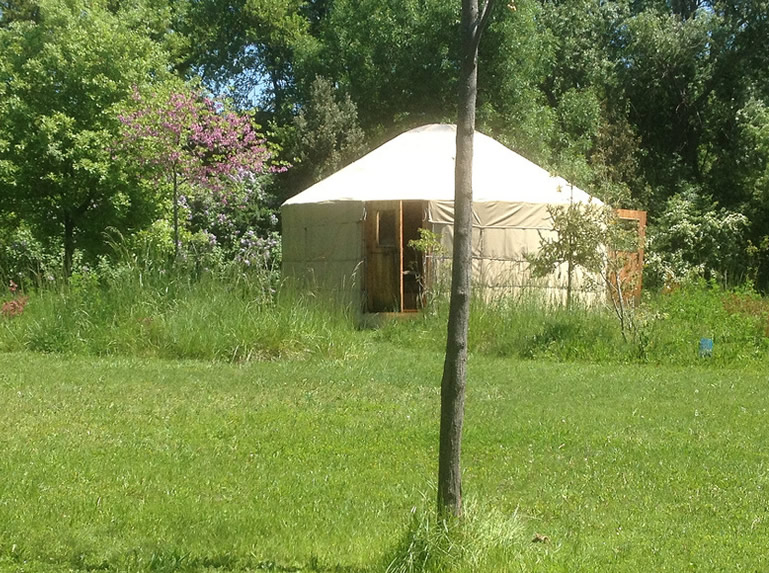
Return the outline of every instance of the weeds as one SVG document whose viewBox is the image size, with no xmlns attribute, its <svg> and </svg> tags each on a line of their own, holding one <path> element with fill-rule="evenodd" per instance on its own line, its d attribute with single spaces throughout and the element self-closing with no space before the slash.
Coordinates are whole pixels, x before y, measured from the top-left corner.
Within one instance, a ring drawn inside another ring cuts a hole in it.
<svg viewBox="0 0 769 573">
<path fill-rule="evenodd" d="M 523 545 L 523 529 L 516 513 L 505 515 L 497 509 L 487 504 L 482 505 L 473 500 L 466 501 L 462 519 L 453 521 L 437 520 L 434 511 L 413 508 L 411 512 L 411 523 L 387 564 L 386 573 L 454 573 L 484 571 L 504 571 L 513 566 L 515 557 L 519 555 Z"/>
<path fill-rule="evenodd" d="M 256 268 L 251 272 L 235 266 L 197 272 L 145 262 L 125 251 L 120 264 L 78 269 L 66 284 L 54 281 L 22 296 L 12 287 L 10 300 L 0 301 L 0 318 L 11 319 L 0 322 L 0 351 L 24 350 L 86 354 L 198 359 L 237 362 L 318 356 L 341 358 L 361 356 L 370 343 L 389 342 L 399 346 L 442 352 L 448 308 L 446 297 L 434 292 L 428 307 L 408 320 L 377 321 L 374 329 L 362 329 L 358 308 L 334 300 L 334 293 L 324 296 L 278 283 L 274 272 Z M 698 343 L 702 337 L 714 339 L 713 366 L 769 360 L 769 303 L 748 287 L 728 292 L 714 284 L 700 283 L 649 296 L 633 312 L 633 328 L 625 337 L 610 306 L 572 304 L 572 308 L 547 303 L 531 293 L 485 301 L 478 295 L 472 302 L 469 348 L 475 354 L 531 360 L 576 361 L 595 363 L 626 363 L 693 364 L 699 362 Z"/>
<path fill-rule="evenodd" d="M 313 297 L 284 290 L 279 295 L 273 294 L 260 276 L 231 270 L 193 277 L 186 273 L 137 265 L 125 265 L 114 268 L 79 270 L 68 282 L 36 291 L 34 305 L 26 305 L 26 298 L 18 298 L 3 304 L 3 315 L 19 318 L 0 329 L 0 350 L 28 350 L 96 355 L 125 355 L 200 359 L 237 362 L 278 358 L 300 358 L 318 354 L 331 357 L 350 356 L 363 341 L 356 339 L 355 321 L 349 310 L 330 301 L 318 301 Z"/>
</svg>

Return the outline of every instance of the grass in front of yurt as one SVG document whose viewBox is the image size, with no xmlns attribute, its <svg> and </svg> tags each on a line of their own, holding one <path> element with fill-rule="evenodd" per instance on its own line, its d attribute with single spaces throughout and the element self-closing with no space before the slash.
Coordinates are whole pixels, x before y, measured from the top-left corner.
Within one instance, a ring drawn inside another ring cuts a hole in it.
<svg viewBox="0 0 769 573">
<path fill-rule="evenodd" d="M 195 277 L 130 268 L 118 273 L 77 275 L 67 284 L 57 284 L 25 291 L 22 311 L 12 316 L 0 315 L 0 351 L 27 350 L 96 356 L 126 356 L 210 360 L 237 363 L 259 360 L 292 360 L 319 357 L 342 359 L 366 356 L 382 342 L 439 353 L 445 348 L 447 305 L 445 296 L 434 296 L 428 309 L 369 328 L 349 302 L 349 293 L 336 293 L 336 299 L 306 291 L 298 292 L 255 276 L 233 273 L 210 273 Z M 631 315 L 631 326 L 623 334 L 618 320 L 606 305 L 568 308 L 544 303 L 531 294 L 488 301 L 477 297 L 472 304 L 469 347 L 476 354 L 519 359 L 593 363 L 701 364 L 697 346 L 701 338 L 713 340 L 713 352 L 707 363 L 721 367 L 769 363 L 769 303 L 750 289 L 726 291 L 715 285 L 695 284 L 667 294 L 650 295 Z M 13 295 L 6 293 L 0 299 L 4 303 Z"/>
<path fill-rule="evenodd" d="M 357 355 L 240 364 L 129 358 L 62 357 L 25 352 L 0 354 L 0 433 L 3 443 L 0 471 L 0 570 L 7 571 L 330 571 L 381 572 L 394 557 L 417 556 L 432 516 L 436 467 L 441 352 L 379 343 Z M 459 553 L 455 569 L 498 571 L 597 571 L 766 570 L 769 533 L 765 491 L 769 484 L 769 460 L 760 445 L 769 440 L 769 399 L 763 370 L 635 365 L 597 365 L 523 360 L 471 355 L 463 458 L 465 494 L 470 503 L 473 536 Z M 491 548 L 488 554 L 473 553 L 473 547 Z"/>
<path fill-rule="evenodd" d="M 610 364 L 627 363 L 728 367 L 763 364 L 769 366 L 769 301 L 749 288 L 726 290 L 717 285 L 700 283 L 687 286 L 669 293 L 648 294 L 638 308 L 626 308 L 626 327 L 624 333 L 613 309 L 608 304 L 588 306 L 575 305 L 570 309 L 558 305 L 546 304 L 532 293 L 487 301 L 475 298 L 472 304 L 469 331 L 469 348 L 475 353 L 490 356 L 532 360 Z M 445 347 L 445 331 L 448 304 L 443 296 L 433 300 L 431 307 L 412 320 L 392 321 L 381 326 L 373 335 L 374 341 L 386 341 L 403 347 L 439 351 Z M 701 338 L 713 340 L 713 353 L 703 360 L 698 351 Z"/>
<path fill-rule="evenodd" d="M 301 359 L 314 355 L 338 358 L 357 353 L 366 342 L 357 334 L 356 323 L 348 308 L 332 299 L 319 300 L 312 293 L 294 291 L 259 277 L 235 272 L 206 273 L 196 277 L 184 272 L 145 271 L 139 268 L 120 268 L 120 272 L 108 274 L 91 273 L 77 274 L 65 284 L 51 284 L 27 292 L 23 312 L 13 317 L 0 316 L 0 351 L 26 350 L 96 356 L 132 356 L 236 362 L 279 359 Z"/>
</svg>

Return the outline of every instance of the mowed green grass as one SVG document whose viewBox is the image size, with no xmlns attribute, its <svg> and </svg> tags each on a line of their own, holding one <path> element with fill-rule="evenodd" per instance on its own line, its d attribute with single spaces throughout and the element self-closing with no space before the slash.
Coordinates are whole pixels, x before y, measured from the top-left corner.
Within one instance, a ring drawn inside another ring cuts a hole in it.
<svg viewBox="0 0 769 573">
<path fill-rule="evenodd" d="M 357 357 L 235 364 L 128 359 L 98 359 L 18 353 L 0 354 L 0 571 L 323 571 L 380 572 L 409 525 L 412 507 L 431 513 L 436 469 L 441 355 L 382 344 Z M 769 374 L 748 370 L 571 364 L 494 359 L 475 355 L 470 360 L 463 458 L 465 495 L 480 507 L 495 507 L 508 516 L 516 512 L 521 526 L 513 558 L 493 566 L 498 571 L 766 571 L 769 561 Z M 549 543 L 531 543 L 534 533 L 549 536 Z"/>
</svg>

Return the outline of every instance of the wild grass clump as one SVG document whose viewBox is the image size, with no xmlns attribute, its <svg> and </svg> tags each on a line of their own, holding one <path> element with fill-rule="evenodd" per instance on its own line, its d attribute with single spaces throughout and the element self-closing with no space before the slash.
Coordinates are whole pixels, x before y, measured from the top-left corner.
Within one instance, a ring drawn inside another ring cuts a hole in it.
<svg viewBox="0 0 769 573">
<path fill-rule="evenodd" d="M 336 358 L 353 354 L 362 342 L 355 335 L 355 322 L 348 310 L 341 305 L 285 290 L 279 294 L 263 276 L 232 271 L 192 273 L 137 266 L 123 266 L 106 272 L 97 270 L 74 273 L 67 283 L 53 284 L 30 293 L 24 312 L 0 322 L 0 349 L 99 355 L 125 355 L 220 360 L 237 362 L 258 359 L 291 358 L 320 355 Z"/>
<path fill-rule="evenodd" d="M 597 362 L 624 360 L 629 351 L 616 321 L 605 308 L 581 306 L 574 303 L 571 308 L 546 303 L 530 295 L 524 297 L 500 299 L 487 303 L 476 303 L 471 316 L 470 337 L 471 343 L 477 351 L 488 355 L 515 357 L 525 359 L 546 359 L 562 361 L 575 360 Z"/>
<path fill-rule="evenodd" d="M 712 339 L 714 344 L 712 362 L 737 364 L 747 361 L 765 361 L 769 356 L 769 301 L 754 291 L 749 285 L 736 290 L 726 290 L 713 283 L 707 284 L 702 282 L 679 287 L 670 292 L 657 294 L 649 299 L 643 310 L 641 328 L 645 355 L 651 361 L 673 363 L 686 363 L 698 359 L 697 344 L 702 337 Z"/>
<path fill-rule="evenodd" d="M 518 560 L 524 544 L 523 528 L 516 513 L 506 515 L 492 506 L 471 501 L 466 502 L 462 518 L 455 520 L 439 520 L 432 510 L 412 508 L 410 526 L 394 551 L 385 569 L 386 573 L 473 573 L 479 571 L 506 571 L 519 570 Z"/>
<path fill-rule="evenodd" d="M 487 355 L 523 359 L 542 359 L 562 361 L 616 362 L 629 360 L 634 350 L 623 338 L 616 319 L 605 308 L 574 305 L 570 308 L 546 303 L 531 295 L 486 300 L 476 297 L 472 302 L 469 331 L 469 347 L 471 352 Z M 445 347 L 448 300 L 437 299 L 430 308 L 415 317 L 387 322 L 376 331 L 375 339 L 409 347 L 440 351 Z"/>
<path fill-rule="evenodd" d="M 627 309 L 625 332 L 609 304 L 599 302 L 591 306 L 575 304 L 570 308 L 546 302 L 531 293 L 486 301 L 477 296 L 472 302 L 469 332 L 470 353 L 527 360 L 575 361 L 594 363 L 634 363 L 735 365 L 748 361 L 761 363 L 769 360 L 769 301 L 748 286 L 734 290 L 725 290 L 714 284 L 696 283 L 668 292 L 648 294 L 639 306 Z M 448 303 L 445 297 L 436 297 L 431 306 L 416 316 L 385 322 L 374 332 L 373 339 L 411 348 L 440 351 L 445 347 Z M 701 338 L 713 339 L 714 345 L 713 355 L 703 359 L 697 350 Z"/>
<path fill-rule="evenodd" d="M 212 269 L 157 263 L 153 257 L 141 258 L 124 255 L 122 262 L 76 271 L 68 281 L 50 281 L 32 290 L 7 290 L 0 298 L 0 351 L 21 350 L 64 353 L 198 359 L 236 362 L 316 356 L 336 358 L 362 356 L 372 343 L 386 342 L 397 346 L 439 352 L 445 348 L 448 296 L 432 295 L 428 308 L 390 320 L 375 321 L 374 328 L 362 328 L 359 309 L 334 298 L 282 285 L 276 269 L 223 266 Z M 725 365 L 769 361 L 769 302 L 749 286 L 729 291 L 711 283 L 693 283 L 665 292 L 646 295 L 639 307 L 629 308 L 622 326 L 609 305 L 599 300 L 590 306 L 574 304 L 569 308 L 543 300 L 531 292 L 488 300 L 476 295 L 472 302 L 469 342 L 470 353 L 526 360 L 548 360 L 557 362 L 691 364 L 704 362 L 697 349 L 702 338 L 713 340 L 713 354 L 704 359 L 710 364 Z"/>
</svg>

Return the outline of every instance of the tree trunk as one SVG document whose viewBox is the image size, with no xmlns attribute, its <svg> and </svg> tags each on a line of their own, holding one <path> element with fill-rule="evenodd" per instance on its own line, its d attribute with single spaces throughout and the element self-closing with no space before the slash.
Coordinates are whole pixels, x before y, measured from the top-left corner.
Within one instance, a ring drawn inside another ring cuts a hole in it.
<svg viewBox="0 0 769 573">
<path fill-rule="evenodd" d="M 176 166 L 174 166 L 173 181 L 173 210 L 174 244 L 175 248 L 174 253 L 174 260 L 178 259 L 179 250 L 178 205 L 178 176 Z"/>
<path fill-rule="evenodd" d="M 64 247 L 63 271 L 65 280 L 66 280 L 71 276 L 75 245 L 74 244 L 74 223 L 70 214 L 65 212 L 63 221 L 64 227 L 63 247 Z"/>
<path fill-rule="evenodd" d="M 477 81 L 478 42 L 488 14 L 490 1 L 486 0 L 483 15 L 479 17 L 478 0 L 462 0 L 462 64 L 460 73 L 457 129 L 456 140 L 454 230 L 452 280 L 446 351 L 441 388 L 441 409 L 438 484 L 438 512 L 440 520 L 460 516 L 462 512 L 461 459 L 461 444 L 465 396 L 468 330 L 470 309 L 472 238 L 472 169 Z"/>
</svg>

